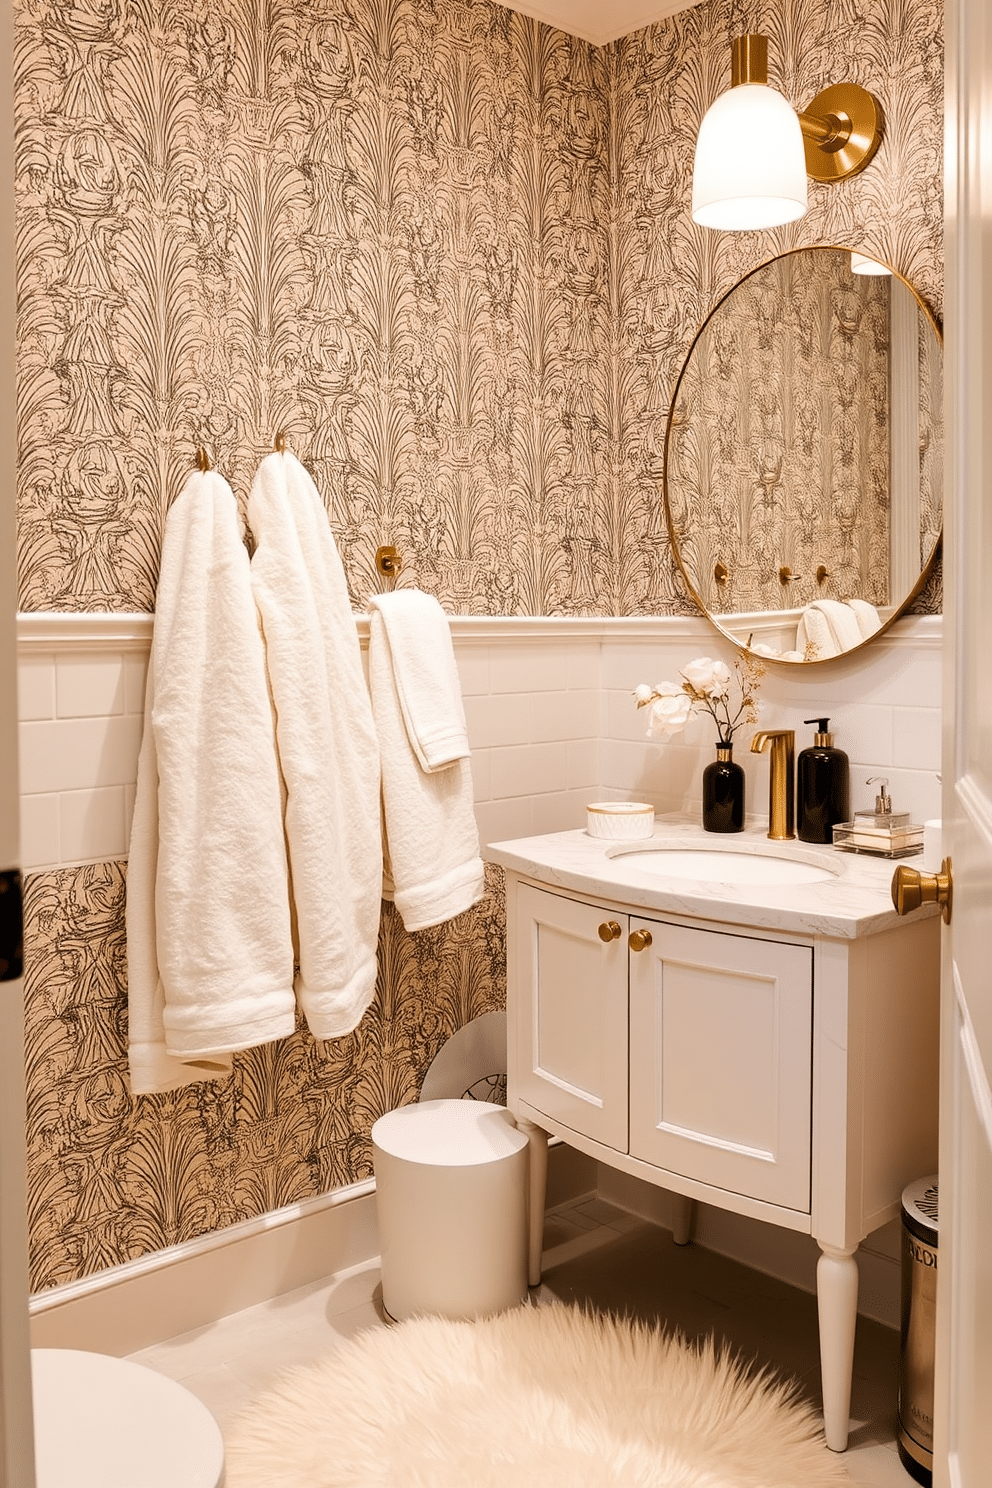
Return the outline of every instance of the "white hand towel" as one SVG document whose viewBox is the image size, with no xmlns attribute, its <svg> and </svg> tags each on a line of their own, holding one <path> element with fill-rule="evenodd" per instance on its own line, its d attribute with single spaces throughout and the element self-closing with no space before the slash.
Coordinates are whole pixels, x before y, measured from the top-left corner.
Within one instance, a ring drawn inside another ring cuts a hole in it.
<svg viewBox="0 0 992 1488">
<path fill-rule="evenodd" d="M 806 607 L 800 616 L 797 628 L 796 650 L 804 660 L 819 660 L 831 658 L 839 654 L 831 629 L 825 615 L 811 605 Z"/>
<path fill-rule="evenodd" d="M 262 644 L 236 502 L 228 485 L 216 472 L 193 473 L 169 511 L 164 533 L 128 870 L 129 1058 L 133 1093 L 159 1091 L 227 1073 L 230 1052 L 291 1034 L 295 1025 L 291 926 L 279 774 Z"/>
<path fill-rule="evenodd" d="M 354 1029 L 372 998 L 375 989 L 377 940 L 381 905 L 382 857 L 378 745 L 344 573 L 323 503 L 305 467 L 289 452 L 267 456 L 257 471 L 249 497 L 249 519 L 257 545 L 251 564 L 252 584 L 263 625 L 269 678 L 276 711 L 279 758 L 287 792 L 285 820 L 298 940 L 297 998 L 315 1038 L 335 1038 Z"/>
<path fill-rule="evenodd" d="M 382 792 L 389 876 L 383 893 L 394 899 L 406 929 L 412 931 L 439 924 L 472 907 L 484 894 L 484 874 L 474 813 L 470 760 L 463 757 L 444 769 L 428 773 L 421 768 L 408 734 L 399 700 L 389 636 L 381 608 L 376 607 L 371 614 L 369 660 L 372 701 L 382 756 Z"/>
<path fill-rule="evenodd" d="M 381 614 L 387 635 L 395 685 L 407 735 L 421 768 L 428 774 L 470 756 L 460 682 L 447 617 L 435 597 L 411 588 L 376 597 L 369 602 Z"/>
<path fill-rule="evenodd" d="M 861 639 L 867 639 L 881 628 L 881 621 L 876 608 L 869 602 L 860 599 L 852 598 L 847 603 L 855 615 L 859 628 Z"/>
<path fill-rule="evenodd" d="M 820 612 L 826 619 L 831 631 L 837 654 L 841 653 L 859 645 L 862 637 L 857 618 L 849 605 L 838 600 L 822 599 L 811 602 L 806 612 Z"/>
</svg>

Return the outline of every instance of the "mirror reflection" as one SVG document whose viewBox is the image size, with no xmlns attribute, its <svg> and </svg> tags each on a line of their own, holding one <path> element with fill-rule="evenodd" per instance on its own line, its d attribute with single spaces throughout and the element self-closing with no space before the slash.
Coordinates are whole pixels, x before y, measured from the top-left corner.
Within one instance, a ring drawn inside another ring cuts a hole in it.
<svg viewBox="0 0 992 1488">
<path fill-rule="evenodd" d="M 839 248 L 807 248 L 785 254 L 746 276 L 715 308 L 694 342 L 676 387 L 666 433 L 664 478 L 666 515 L 675 555 L 691 593 L 723 632 L 762 654 L 798 662 L 821 661 L 862 644 L 898 616 L 922 586 L 933 562 L 942 522 L 942 348 L 937 324 L 906 280 L 881 263 Z"/>
</svg>

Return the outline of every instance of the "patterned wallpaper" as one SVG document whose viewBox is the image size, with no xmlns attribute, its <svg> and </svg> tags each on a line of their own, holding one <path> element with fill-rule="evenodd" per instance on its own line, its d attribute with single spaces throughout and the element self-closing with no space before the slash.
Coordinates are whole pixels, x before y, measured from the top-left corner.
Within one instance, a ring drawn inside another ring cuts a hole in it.
<svg viewBox="0 0 992 1488">
<path fill-rule="evenodd" d="M 20 598 L 23 609 L 151 609 L 163 514 L 202 441 L 241 497 L 280 428 L 327 498 L 357 605 L 376 587 L 375 547 L 394 541 L 406 555 L 405 580 L 437 594 L 452 612 L 501 614 L 596 609 L 595 536 L 603 521 L 609 326 L 608 54 L 482 0 L 193 0 L 18 0 L 16 66 L 20 259 Z"/>
<path fill-rule="evenodd" d="M 32 1287 L 39 1291 L 371 1175 L 370 1127 L 380 1114 L 413 1099 L 442 1042 L 465 1022 L 502 1005 L 505 981 L 504 923 L 499 872 L 490 868 L 489 898 L 445 926 L 408 936 L 391 905 L 383 906 L 376 999 L 355 1032 L 340 1040 L 317 1042 L 302 1028 L 293 1037 L 237 1055 L 228 1080 L 198 1083 L 171 1094 L 130 1097 L 125 1042 L 127 1000 L 123 865 L 114 863 L 33 875 L 28 879 L 25 905 L 29 1203 Z"/>
<path fill-rule="evenodd" d="M 484 0 L 15 0 L 19 258 L 19 552 L 23 609 L 148 610 L 153 602 L 163 515 L 203 441 L 241 499 L 279 428 L 323 490 L 357 608 L 375 587 L 374 549 L 394 541 L 405 556 L 404 576 L 459 614 L 671 613 L 688 607 L 673 577 L 659 496 L 665 413 L 680 363 L 705 312 L 748 268 L 798 242 L 841 241 L 890 259 L 940 309 L 942 39 L 939 0 L 713 0 L 601 51 Z M 123 1074 L 123 868 L 112 864 L 36 875 L 28 881 L 29 1161 L 35 1287 L 47 1287 L 367 1174 L 371 1120 L 414 1094 L 436 1046 L 467 1018 L 500 1004 L 504 988 L 500 891 L 452 926 L 406 938 L 387 909 L 380 952 L 380 996 L 355 1035 L 320 1046 L 304 1035 L 240 1057 L 231 1081 L 131 1101 Z M 813 210 L 799 226 L 769 234 L 719 235 L 694 227 L 688 215 L 693 134 L 704 108 L 728 80 L 730 37 L 749 28 L 768 32 L 772 73 L 800 103 L 843 70 L 882 97 L 889 132 L 870 170 L 838 188 L 811 187 Z"/>
</svg>

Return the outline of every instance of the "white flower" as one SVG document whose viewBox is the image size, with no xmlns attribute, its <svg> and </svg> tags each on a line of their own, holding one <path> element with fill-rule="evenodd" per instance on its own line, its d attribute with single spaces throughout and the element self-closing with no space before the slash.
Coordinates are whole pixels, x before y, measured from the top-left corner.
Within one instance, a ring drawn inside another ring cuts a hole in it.
<svg viewBox="0 0 992 1488">
<path fill-rule="evenodd" d="M 707 697 L 721 698 L 726 696 L 729 687 L 730 675 L 729 669 L 723 662 L 706 657 L 702 657 L 691 662 L 682 669 L 682 675 L 696 692 Z"/>
<path fill-rule="evenodd" d="M 716 661 L 713 667 L 713 676 L 714 680 L 711 695 L 716 698 L 724 698 L 728 695 L 731 678 L 730 669 L 721 661 Z"/>
<path fill-rule="evenodd" d="M 746 724 L 754 724 L 758 715 L 757 691 L 765 668 L 755 656 L 736 661 L 733 672 L 722 662 L 706 657 L 698 658 L 683 669 L 681 683 L 661 681 L 653 688 L 639 683 L 634 692 L 637 708 L 647 707 L 649 716 L 648 737 L 663 741 L 680 731 L 694 714 L 708 713 L 717 727 L 719 740 L 725 744 L 731 743 L 736 730 Z M 739 702 L 731 702 L 731 691 L 739 692 Z"/>
<path fill-rule="evenodd" d="M 655 698 L 649 709 L 649 723 L 647 734 L 648 738 L 667 739 L 684 728 L 692 711 L 692 702 L 687 693 L 671 684 L 660 684 L 655 693 L 660 693 L 663 686 L 666 690 L 665 694 Z"/>
</svg>

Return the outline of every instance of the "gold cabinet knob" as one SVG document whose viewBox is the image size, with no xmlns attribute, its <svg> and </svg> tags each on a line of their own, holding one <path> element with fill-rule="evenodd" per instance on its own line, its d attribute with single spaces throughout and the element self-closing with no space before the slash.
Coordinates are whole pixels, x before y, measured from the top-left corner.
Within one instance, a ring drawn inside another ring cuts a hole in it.
<svg viewBox="0 0 992 1488">
<path fill-rule="evenodd" d="M 652 943 L 652 935 L 647 929 L 642 929 L 631 932 L 628 938 L 628 942 L 630 949 L 636 952 L 640 952 L 649 947 Z"/>
<path fill-rule="evenodd" d="M 891 887 L 893 904 L 900 915 L 909 914 L 925 903 L 936 903 L 941 906 L 945 923 L 950 923 L 953 879 L 951 858 L 944 858 L 940 872 L 935 874 L 922 873 L 906 865 L 900 865 L 894 872 Z"/>
<path fill-rule="evenodd" d="M 605 944 L 619 939 L 623 933 L 620 924 L 613 920 L 600 924 L 598 928 L 598 933 L 599 937 Z"/>
</svg>

